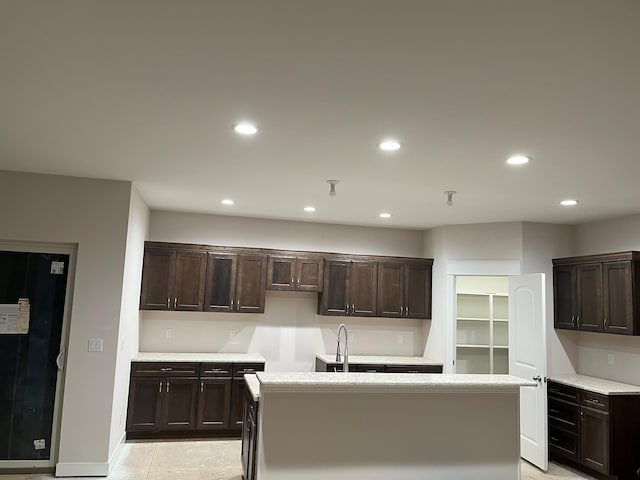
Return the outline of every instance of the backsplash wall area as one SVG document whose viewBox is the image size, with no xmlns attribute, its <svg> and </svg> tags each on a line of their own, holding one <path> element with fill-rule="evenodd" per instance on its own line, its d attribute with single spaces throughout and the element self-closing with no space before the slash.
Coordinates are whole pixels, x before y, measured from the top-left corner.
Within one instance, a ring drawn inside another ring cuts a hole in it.
<svg viewBox="0 0 640 480">
<path fill-rule="evenodd" d="M 341 322 L 347 325 L 349 336 L 349 353 L 360 355 L 422 356 L 424 350 L 423 323 L 429 320 L 401 319 L 369 318 L 359 317 L 334 317 L 317 315 L 317 293 L 266 291 L 265 314 L 251 314 L 186 312 L 141 311 L 140 326 L 140 352 L 207 352 L 260 353 L 265 357 L 267 371 L 313 371 L 315 367 L 315 354 L 335 354 L 337 329 Z"/>
</svg>

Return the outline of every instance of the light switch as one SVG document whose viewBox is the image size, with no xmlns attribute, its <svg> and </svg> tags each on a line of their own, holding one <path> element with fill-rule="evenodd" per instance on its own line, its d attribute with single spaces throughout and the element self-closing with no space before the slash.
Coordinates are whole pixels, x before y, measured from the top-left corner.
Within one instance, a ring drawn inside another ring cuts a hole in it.
<svg viewBox="0 0 640 480">
<path fill-rule="evenodd" d="M 88 351 L 91 352 L 102 352 L 103 350 L 103 339 L 90 338 L 88 344 Z"/>
</svg>

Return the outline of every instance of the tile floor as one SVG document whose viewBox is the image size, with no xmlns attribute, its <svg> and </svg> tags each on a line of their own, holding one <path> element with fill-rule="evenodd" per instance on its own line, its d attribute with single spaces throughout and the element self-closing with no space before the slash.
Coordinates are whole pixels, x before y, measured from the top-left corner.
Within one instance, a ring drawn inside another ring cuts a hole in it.
<svg viewBox="0 0 640 480">
<path fill-rule="evenodd" d="M 112 474 L 106 480 L 242 480 L 242 469 L 240 461 L 240 453 L 241 445 L 239 440 L 193 440 L 191 441 L 131 441 L 124 445 L 122 454 Z M 552 463 L 549 472 L 545 474 L 523 460 L 521 480 L 574 480 L 579 479 L 596 480 L 588 476 Z M 0 480 L 50 480 L 56 477 L 44 474 L 18 475 L 0 475 Z M 82 480 L 79 476 L 73 480 Z"/>
</svg>

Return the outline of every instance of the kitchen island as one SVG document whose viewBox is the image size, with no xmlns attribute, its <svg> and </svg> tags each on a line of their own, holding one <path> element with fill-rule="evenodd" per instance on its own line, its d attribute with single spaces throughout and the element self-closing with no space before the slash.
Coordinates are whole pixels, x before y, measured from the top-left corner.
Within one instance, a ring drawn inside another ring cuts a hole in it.
<svg viewBox="0 0 640 480">
<path fill-rule="evenodd" d="M 257 480 L 389 480 L 433 480 L 465 479 L 518 480 L 520 476 L 519 387 L 536 385 L 513 376 L 501 375 L 386 374 L 382 373 L 274 373 L 256 373 L 259 384 L 260 405 L 257 428 L 256 475 Z"/>
</svg>

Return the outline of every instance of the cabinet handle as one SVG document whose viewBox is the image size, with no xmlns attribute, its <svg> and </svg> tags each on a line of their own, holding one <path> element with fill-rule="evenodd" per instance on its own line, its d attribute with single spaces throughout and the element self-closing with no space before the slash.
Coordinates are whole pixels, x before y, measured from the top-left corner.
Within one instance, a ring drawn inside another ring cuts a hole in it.
<svg viewBox="0 0 640 480">
<path fill-rule="evenodd" d="M 408 316 L 409 314 L 409 307 L 405 307 L 405 316 Z"/>
<path fill-rule="evenodd" d="M 550 413 L 554 414 L 558 414 L 560 413 L 559 411 L 554 409 L 550 409 L 550 411 L 549 409 Z"/>
<path fill-rule="evenodd" d="M 171 382 L 167 381 L 166 388 L 166 392 L 169 393 L 170 383 Z"/>
<path fill-rule="evenodd" d="M 177 307 L 177 297 L 174 297 L 174 311 Z"/>
<path fill-rule="evenodd" d="M 167 297 L 167 308 L 169 311 L 170 307 L 170 299 L 171 298 Z"/>
<path fill-rule="evenodd" d="M 579 330 L 580 326 L 580 316 L 579 314 L 576 318 L 577 327 Z"/>
<path fill-rule="evenodd" d="M 404 307 L 402 306 L 400 307 L 401 313 L 401 317 L 404 316 Z"/>
<path fill-rule="evenodd" d="M 555 442 L 559 442 L 560 441 L 559 438 L 555 437 L 551 437 L 551 441 Z"/>
<path fill-rule="evenodd" d="M 575 315 L 572 315 L 571 321 L 573 329 L 574 328 L 576 328 Z"/>
<path fill-rule="evenodd" d="M 290 285 L 294 285 L 294 279 L 295 278 L 291 277 Z"/>
<path fill-rule="evenodd" d="M 160 371 L 167 372 L 172 371 L 172 368 L 170 367 L 163 367 L 165 368 L 161 368 Z"/>
<path fill-rule="evenodd" d="M 159 384 L 159 388 L 158 392 L 161 393 L 162 391 L 162 381 L 160 381 Z"/>
<path fill-rule="evenodd" d="M 356 310 L 355 309 L 355 304 L 352 304 L 351 307 L 351 312 L 352 316 L 354 314 Z"/>
<path fill-rule="evenodd" d="M 606 331 L 607 327 L 607 318 L 608 317 L 604 316 L 604 328 Z"/>
<path fill-rule="evenodd" d="M 200 390 L 201 394 L 202 392 L 203 394 L 204 382 L 201 381 Z"/>
<path fill-rule="evenodd" d="M 598 405 L 603 405 L 603 402 L 601 402 L 597 399 L 585 399 L 585 402 L 592 403 Z"/>
<path fill-rule="evenodd" d="M 584 411 L 581 410 L 580 414 L 581 418 L 581 421 L 584 421 Z"/>
<path fill-rule="evenodd" d="M 240 309 L 240 305 L 239 300 L 236 300 L 236 311 L 239 311 Z"/>
<path fill-rule="evenodd" d="M 346 304 L 345 309 L 347 315 L 351 314 L 350 313 L 350 311 L 349 304 Z"/>
<path fill-rule="evenodd" d="M 233 312 L 234 308 L 234 300 L 231 300 L 231 309 Z"/>
<path fill-rule="evenodd" d="M 300 278 L 298 277 L 297 281 L 297 285 L 301 284 L 300 283 Z"/>
</svg>

